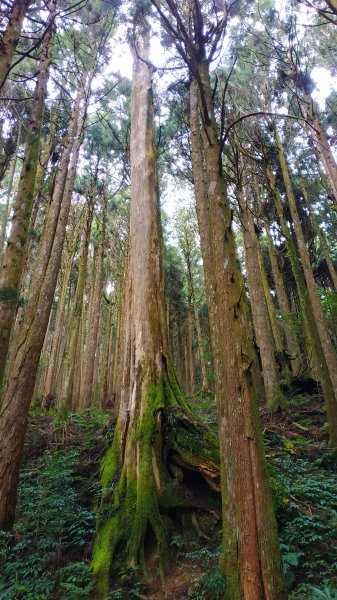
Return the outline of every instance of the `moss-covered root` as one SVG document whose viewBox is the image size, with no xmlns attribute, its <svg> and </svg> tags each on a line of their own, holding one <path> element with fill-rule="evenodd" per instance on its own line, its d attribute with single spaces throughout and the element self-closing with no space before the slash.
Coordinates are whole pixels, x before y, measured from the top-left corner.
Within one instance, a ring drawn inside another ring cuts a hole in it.
<svg viewBox="0 0 337 600">
<path fill-rule="evenodd" d="M 140 566 L 146 576 L 147 534 L 151 530 L 151 539 L 155 539 L 155 548 L 151 547 L 151 557 L 156 556 L 159 577 L 166 571 L 168 560 L 167 529 L 161 512 L 178 506 L 191 508 L 194 501 L 198 507 L 203 507 L 209 501 L 189 494 L 185 497 L 183 484 L 177 489 L 177 481 L 172 486 L 172 464 L 166 466 L 166 460 L 173 456 L 185 469 L 200 472 L 211 489 L 216 490 L 219 478 L 219 457 L 216 437 L 187 410 L 182 406 L 167 378 L 148 384 L 139 404 L 139 410 L 131 417 L 118 418 L 113 443 L 106 455 L 102 465 L 102 500 L 91 568 L 97 577 L 99 597 L 104 597 L 109 592 L 112 565 L 117 553 L 121 559 L 133 567 Z"/>
<path fill-rule="evenodd" d="M 148 384 L 143 404 L 145 410 L 135 426 L 131 424 L 125 429 L 118 420 L 112 446 L 105 458 L 102 467 L 102 478 L 103 496 L 93 555 L 92 568 L 98 579 L 98 592 L 103 598 L 109 590 L 111 565 L 118 548 L 123 553 L 128 564 L 133 567 L 141 566 L 146 573 L 145 555 L 146 551 L 145 544 L 146 533 L 151 528 L 156 540 L 159 573 L 166 569 L 168 556 L 166 527 L 159 511 L 158 496 L 165 479 L 159 449 L 161 436 L 159 415 L 164 406 L 163 384 L 160 380 L 156 385 Z"/>
</svg>

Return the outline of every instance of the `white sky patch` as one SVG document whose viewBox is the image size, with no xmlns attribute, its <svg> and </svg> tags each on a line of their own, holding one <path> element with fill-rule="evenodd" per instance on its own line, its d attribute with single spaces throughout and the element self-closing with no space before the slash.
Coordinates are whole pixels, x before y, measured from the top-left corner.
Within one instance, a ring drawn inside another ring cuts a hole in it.
<svg viewBox="0 0 337 600">
<path fill-rule="evenodd" d="M 320 109 L 324 110 L 325 106 L 325 100 L 330 94 L 333 90 L 337 90 L 337 77 L 333 77 L 329 71 L 329 70 L 323 67 L 314 67 L 311 73 L 312 79 L 314 80 L 316 87 L 312 95 L 314 100 L 319 104 Z"/>
</svg>

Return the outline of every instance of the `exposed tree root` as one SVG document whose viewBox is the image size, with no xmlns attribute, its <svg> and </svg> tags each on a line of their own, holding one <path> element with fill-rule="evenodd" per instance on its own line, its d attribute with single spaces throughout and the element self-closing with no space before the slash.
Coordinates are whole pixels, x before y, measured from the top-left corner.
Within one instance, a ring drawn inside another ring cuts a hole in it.
<svg viewBox="0 0 337 600">
<path fill-rule="evenodd" d="M 100 596 L 106 595 L 109 589 L 113 562 L 117 555 L 131 567 L 141 567 L 146 577 L 149 552 L 156 558 L 158 576 L 162 577 L 169 563 L 167 516 L 173 509 L 203 509 L 220 516 L 219 455 L 216 436 L 190 412 L 184 402 L 184 408 L 178 403 L 174 388 L 168 381 L 160 379 L 155 385 L 148 383 L 145 401 L 141 403 L 145 408 L 140 419 L 131 427 L 127 416 L 123 421 L 120 416 L 117 422 L 113 443 L 104 460 L 102 467 L 102 483 L 103 493 L 93 557 L 92 568 L 98 579 L 98 592 Z M 148 544 L 149 535 L 153 542 L 152 546 Z"/>
</svg>

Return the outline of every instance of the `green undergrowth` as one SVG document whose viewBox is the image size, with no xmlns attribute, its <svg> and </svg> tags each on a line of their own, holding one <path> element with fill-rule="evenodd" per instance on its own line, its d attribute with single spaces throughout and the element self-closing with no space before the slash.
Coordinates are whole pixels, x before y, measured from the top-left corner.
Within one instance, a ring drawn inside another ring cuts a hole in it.
<svg viewBox="0 0 337 600">
<path fill-rule="evenodd" d="M 321 399 L 317 396 L 298 396 L 291 400 L 292 405 L 282 416 L 276 417 L 272 421 L 265 419 L 266 428 L 265 441 L 268 464 L 275 501 L 286 584 L 290 600 L 314 600 L 318 599 L 337 600 L 337 471 L 332 456 L 326 451 L 327 437 L 326 417 Z"/>
<path fill-rule="evenodd" d="M 221 544 L 207 543 L 201 539 L 186 540 L 181 536 L 175 536 L 171 541 L 171 546 L 176 547 L 176 558 L 178 565 L 178 570 L 190 572 L 190 578 L 191 584 L 188 590 L 188 596 L 193 600 L 221 600 L 224 596 L 226 584 L 223 574 L 219 571 L 218 566 L 221 550 Z M 201 564 L 203 572 L 199 572 Z"/>
<path fill-rule="evenodd" d="M 21 476 L 16 524 L 12 534 L 2 534 L 0 541 L 0 600 L 45 600 L 93 598 L 95 583 L 90 570 L 96 517 L 95 510 L 100 501 L 100 463 L 112 441 L 113 431 L 108 416 L 96 411 L 85 411 L 80 415 L 73 414 L 61 420 L 50 414 L 33 413 L 25 448 L 25 456 Z M 262 415 L 268 464 L 275 501 L 286 582 L 289 600 L 337 600 L 337 473 L 331 457 L 326 450 L 327 437 L 326 416 L 321 398 L 317 395 L 290 397 L 289 410 L 273 414 L 265 410 Z M 175 521 L 180 524 L 170 543 L 172 568 L 167 581 L 181 582 L 181 587 L 171 588 L 169 599 L 216 600 L 223 597 L 225 583 L 217 568 L 221 536 L 219 526 L 210 535 L 210 526 L 201 518 L 202 510 L 197 516 L 201 531 L 208 536 L 198 537 L 195 527 L 176 516 Z M 141 573 L 121 565 L 117 568 L 113 588 L 104 600 L 125 600 L 150 597 L 153 590 L 143 582 Z M 214 396 L 201 393 L 190 399 L 193 410 L 216 432 L 216 412 Z M 174 430 L 181 414 L 167 416 Z"/>
<path fill-rule="evenodd" d="M 89 569 L 95 525 L 95 515 L 93 509 L 99 490 L 99 464 L 106 445 L 110 442 L 111 433 L 106 430 L 107 416 L 93 411 L 87 411 L 80 415 L 71 415 L 62 421 L 54 419 L 52 415 L 33 415 L 27 437 L 25 461 L 21 472 L 16 522 L 13 533 L 2 533 L 0 540 L 0 600 L 41 600 L 61 598 L 69 600 L 91 597 L 94 587 L 94 581 Z"/>
</svg>

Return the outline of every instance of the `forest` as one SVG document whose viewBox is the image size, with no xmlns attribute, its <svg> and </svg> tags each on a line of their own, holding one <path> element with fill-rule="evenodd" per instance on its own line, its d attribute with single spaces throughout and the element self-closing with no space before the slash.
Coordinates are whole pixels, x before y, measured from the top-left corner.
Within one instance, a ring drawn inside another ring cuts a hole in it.
<svg viewBox="0 0 337 600">
<path fill-rule="evenodd" d="M 127 600 L 136 598 L 154 600 L 337 600 L 337 0 L 0 0 L 0 600 Z"/>
</svg>

